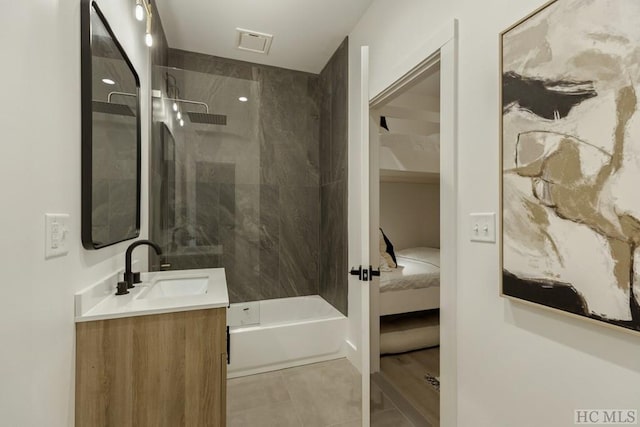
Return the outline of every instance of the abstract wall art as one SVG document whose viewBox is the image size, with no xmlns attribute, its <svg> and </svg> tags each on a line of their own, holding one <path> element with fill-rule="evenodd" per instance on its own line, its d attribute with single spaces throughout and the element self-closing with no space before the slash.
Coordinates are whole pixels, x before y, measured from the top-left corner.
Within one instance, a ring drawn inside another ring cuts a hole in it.
<svg viewBox="0 0 640 427">
<path fill-rule="evenodd" d="M 501 33 L 502 273 L 502 295 L 640 332 L 640 110 L 640 0 L 555 0 Z"/>
</svg>

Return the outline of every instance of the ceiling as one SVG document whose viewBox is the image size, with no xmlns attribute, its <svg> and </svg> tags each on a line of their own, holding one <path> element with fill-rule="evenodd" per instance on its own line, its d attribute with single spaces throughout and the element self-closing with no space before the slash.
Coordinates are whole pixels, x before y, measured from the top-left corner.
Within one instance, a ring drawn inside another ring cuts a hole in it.
<svg viewBox="0 0 640 427">
<path fill-rule="evenodd" d="M 270 0 L 266 1 L 252 0 L 155 0 L 170 47 L 217 56 L 315 73 L 319 73 L 342 41 L 351 31 L 373 0 Z M 268 55 L 238 50 L 236 27 L 273 35 L 273 41 Z"/>
</svg>

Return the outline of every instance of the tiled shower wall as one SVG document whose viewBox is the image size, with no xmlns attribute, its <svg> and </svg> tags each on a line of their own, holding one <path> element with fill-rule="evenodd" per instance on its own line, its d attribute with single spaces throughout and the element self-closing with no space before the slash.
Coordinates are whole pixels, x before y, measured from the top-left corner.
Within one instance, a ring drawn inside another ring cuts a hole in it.
<svg viewBox="0 0 640 427">
<path fill-rule="evenodd" d="M 347 311 L 347 190 L 348 104 L 348 39 L 345 39 L 320 74 L 320 83 L 322 96 L 320 118 L 320 255 L 320 279 L 319 294 L 346 315 Z"/>
<path fill-rule="evenodd" d="M 183 268 L 225 266 L 231 302 L 240 302 L 318 293 L 319 283 L 320 182 L 319 161 L 319 79 L 316 75 L 176 50 L 169 50 L 169 65 L 180 69 L 209 75 L 217 81 L 210 87 L 195 87 L 196 74 L 186 75 L 181 90 L 190 99 L 202 100 L 204 93 L 223 89 L 215 87 L 239 84 L 238 80 L 247 81 L 246 90 L 251 92 L 247 106 L 252 105 L 258 110 L 244 119 L 246 128 L 255 128 L 255 135 L 247 135 L 235 148 L 227 146 L 224 150 L 237 150 L 236 153 L 223 153 L 201 133 L 184 146 L 185 150 L 197 150 L 200 161 L 196 162 L 195 198 L 198 209 L 195 220 L 201 233 L 197 237 L 197 246 L 221 245 L 224 251 L 213 266 L 211 256 L 188 256 L 172 262 L 184 262 Z M 243 132 L 232 128 L 233 115 L 228 112 L 239 101 L 230 97 L 226 105 L 216 107 L 228 116 L 230 133 Z"/>
<path fill-rule="evenodd" d="M 170 248 L 172 239 L 195 248 L 178 249 L 173 256 L 162 261 L 171 263 L 171 269 L 225 267 L 231 302 L 238 302 L 314 294 L 320 294 L 342 311 L 346 313 L 346 104 L 346 41 L 341 46 L 321 75 L 317 75 L 172 49 L 168 53 L 168 65 L 181 70 L 154 68 L 154 75 L 169 72 L 177 76 L 182 97 L 209 103 L 214 113 L 228 114 L 228 125 L 224 127 L 185 126 L 184 130 L 174 129 L 176 152 L 173 163 L 190 171 L 185 183 L 175 185 L 176 173 L 164 160 L 164 181 L 151 192 L 163 198 L 175 197 L 174 203 L 159 203 L 159 211 L 171 210 L 176 221 L 164 221 L 162 227 L 151 227 L 165 247 Z M 250 100 L 243 105 L 228 94 L 232 85 L 248 93 Z M 185 239 L 180 225 L 185 223 L 196 225 Z M 156 156 L 152 172 L 161 170 L 162 159 Z M 176 196 L 182 184 L 189 189 L 182 198 Z M 183 208 L 188 201 L 196 210 Z M 250 110 L 237 114 L 239 106 Z M 237 144 L 229 144 L 230 138 L 237 138 Z M 159 154 L 162 150 L 157 147 L 151 150 Z M 162 212 L 154 220 L 162 221 Z"/>
</svg>

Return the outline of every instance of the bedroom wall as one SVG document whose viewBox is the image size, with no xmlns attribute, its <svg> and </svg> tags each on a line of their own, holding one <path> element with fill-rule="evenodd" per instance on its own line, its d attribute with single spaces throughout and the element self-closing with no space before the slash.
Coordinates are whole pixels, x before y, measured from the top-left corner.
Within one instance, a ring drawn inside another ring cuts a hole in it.
<svg viewBox="0 0 640 427">
<path fill-rule="evenodd" d="M 458 252 L 457 262 L 458 286 L 458 354 L 457 409 L 458 427 L 565 427 L 573 424 L 574 408 L 640 408 L 637 389 L 640 382 L 640 336 L 506 300 L 499 296 L 500 265 L 498 244 L 470 243 L 468 234 L 469 214 L 473 212 L 499 212 L 499 33 L 543 4 L 545 0 L 494 0 L 479 2 L 472 0 L 397 0 L 391 8 L 388 1 L 375 0 L 350 36 L 350 147 L 350 156 L 355 155 L 360 139 L 360 45 L 370 45 L 371 71 L 370 97 L 376 95 L 387 83 L 408 70 L 399 70 L 396 66 L 411 58 L 418 62 L 419 47 L 455 18 L 459 19 L 458 174 L 459 183 Z M 359 238 L 357 226 L 359 199 L 354 197 L 350 209 L 350 238 Z M 350 194 L 356 194 L 359 173 L 353 156 L 350 165 Z M 350 261 L 356 261 L 358 254 L 350 250 Z M 349 300 L 355 303 L 359 300 L 355 293 Z"/>
<path fill-rule="evenodd" d="M 394 246 L 395 250 L 419 246 L 440 247 L 440 197 L 439 184 L 412 183 L 380 182 L 380 221 L 381 227 Z"/>
</svg>

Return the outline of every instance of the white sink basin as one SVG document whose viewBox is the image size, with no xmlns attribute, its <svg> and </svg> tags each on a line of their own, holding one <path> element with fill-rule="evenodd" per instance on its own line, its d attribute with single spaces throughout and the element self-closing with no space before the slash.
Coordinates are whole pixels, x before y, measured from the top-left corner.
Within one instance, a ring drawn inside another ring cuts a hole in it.
<svg viewBox="0 0 640 427">
<path fill-rule="evenodd" d="M 164 298 L 188 296 L 201 295 L 206 294 L 208 290 L 209 278 L 207 277 L 192 277 L 189 278 L 160 279 L 151 284 L 151 285 L 147 290 L 142 292 L 138 298 L 147 299 Z"/>
<path fill-rule="evenodd" d="M 76 322 L 112 319 L 126 317 L 225 307 L 229 306 L 226 277 L 223 268 L 208 269 L 182 270 L 141 273 L 142 283 L 138 284 L 125 295 L 115 295 L 116 283 L 122 276 L 122 272 L 117 272 L 80 292 L 75 295 Z"/>
</svg>

